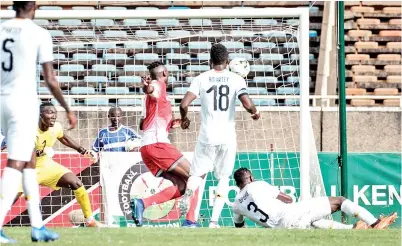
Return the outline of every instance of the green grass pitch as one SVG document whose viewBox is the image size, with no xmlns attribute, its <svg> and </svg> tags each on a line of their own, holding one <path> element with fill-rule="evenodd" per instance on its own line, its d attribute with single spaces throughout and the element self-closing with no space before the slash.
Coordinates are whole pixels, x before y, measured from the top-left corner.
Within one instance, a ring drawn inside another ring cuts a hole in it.
<svg viewBox="0 0 402 246">
<path fill-rule="evenodd" d="M 375 230 L 286 230 L 258 229 L 254 228 L 242 229 L 229 228 L 213 229 L 204 228 L 196 229 L 172 228 L 110 228 L 106 229 L 88 228 L 59 228 L 54 229 L 62 235 L 59 241 L 43 245 L 74 245 L 78 246 L 83 245 L 87 246 L 98 245 L 125 246 L 123 245 L 158 246 L 156 245 L 170 246 L 213 246 L 217 245 L 222 246 L 250 246 L 254 245 L 262 246 L 266 245 L 273 246 L 304 245 L 308 246 L 315 245 L 335 246 L 348 245 L 354 246 L 361 245 L 363 246 L 372 245 L 384 246 L 389 245 L 401 245 L 401 229 Z M 5 228 L 5 232 L 11 237 L 19 241 L 19 245 L 31 245 L 29 228 Z"/>
</svg>

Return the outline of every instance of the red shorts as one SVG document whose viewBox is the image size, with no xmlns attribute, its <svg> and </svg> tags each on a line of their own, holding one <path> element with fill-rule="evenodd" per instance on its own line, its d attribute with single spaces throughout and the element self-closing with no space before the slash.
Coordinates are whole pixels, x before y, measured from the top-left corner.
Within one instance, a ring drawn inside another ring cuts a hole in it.
<svg viewBox="0 0 402 246">
<path fill-rule="evenodd" d="M 173 145 L 166 143 L 156 143 L 147 145 L 140 148 L 140 152 L 144 163 L 152 174 L 157 177 L 161 175 L 163 171 L 169 171 L 174 169 L 184 157 L 181 152 L 178 151 Z"/>
</svg>

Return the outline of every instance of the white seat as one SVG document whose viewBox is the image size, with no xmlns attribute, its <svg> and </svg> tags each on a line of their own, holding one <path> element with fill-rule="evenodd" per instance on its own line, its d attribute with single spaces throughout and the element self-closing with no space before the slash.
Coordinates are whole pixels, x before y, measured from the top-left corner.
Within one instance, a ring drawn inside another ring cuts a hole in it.
<svg viewBox="0 0 402 246">
<path fill-rule="evenodd" d="M 45 26 L 49 25 L 49 20 L 43 19 L 34 19 L 33 22 L 38 25 L 41 26 Z"/>
<path fill-rule="evenodd" d="M 124 60 L 128 59 L 128 58 L 127 54 L 113 53 L 105 53 L 103 56 L 104 59 L 109 60 Z"/>
<path fill-rule="evenodd" d="M 115 72 L 116 70 L 116 66 L 112 64 L 96 64 L 92 66 L 92 71 L 105 72 Z"/>
<path fill-rule="evenodd" d="M 64 9 L 60 6 L 39 6 L 39 10 L 62 10 Z"/>
<path fill-rule="evenodd" d="M 138 53 L 134 55 L 134 58 L 137 60 L 159 60 L 159 58 L 158 54 L 152 53 Z"/>
<path fill-rule="evenodd" d="M 95 49 L 115 49 L 117 47 L 116 44 L 117 43 L 103 42 L 95 42 L 97 43 L 93 43 L 92 46 Z"/>
<path fill-rule="evenodd" d="M 255 72 L 266 72 L 264 71 L 273 72 L 274 70 L 274 69 L 272 65 L 250 65 L 250 71 Z"/>
<path fill-rule="evenodd" d="M 85 71 L 84 66 L 80 64 L 64 64 L 60 66 L 60 71 L 65 72 L 72 72 Z"/>
<path fill-rule="evenodd" d="M 73 36 L 82 37 L 93 37 L 95 36 L 95 32 L 90 30 L 73 30 L 72 32 Z"/>
<path fill-rule="evenodd" d="M 66 58 L 65 54 L 61 53 L 53 53 L 53 59 L 56 60 L 61 60 L 66 59 Z"/>
<path fill-rule="evenodd" d="M 157 7 L 136 7 L 136 10 L 159 10 L 159 8 Z"/>
<path fill-rule="evenodd" d="M 200 31 L 199 34 L 200 36 L 207 37 L 218 37 L 223 36 L 223 33 L 221 31 L 215 30 L 209 30 L 205 31 Z"/>
<path fill-rule="evenodd" d="M 221 42 L 221 44 L 225 46 L 228 49 L 244 49 L 244 43 L 240 42 Z"/>
<path fill-rule="evenodd" d="M 248 60 L 252 60 L 252 55 L 249 53 L 230 53 L 229 56 L 229 60 L 231 60 L 237 58 L 242 58 Z"/>
<path fill-rule="evenodd" d="M 242 19 L 222 19 L 221 22 L 222 25 L 227 25 L 240 26 L 245 24 L 245 21 Z"/>
<path fill-rule="evenodd" d="M 89 83 L 106 83 L 108 82 L 108 78 L 105 76 L 85 76 L 84 78 L 84 82 Z"/>
<path fill-rule="evenodd" d="M 179 42 L 175 41 L 170 41 L 166 42 L 157 42 L 156 44 L 156 48 L 162 49 L 166 49 L 181 48 L 181 46 Z"/>
<path fill-rule="evenodd" d="M 81 20 L 77 19 L 62 19 L 58 20 L 58 25 L 63 26 L 78 26 L 82 24 Z"/>
<path fill-rule="evenodd" d="M 158 37 L 159 35 L 157 31 L 151 30 L 137 30 L 135 33 L 136 36 L 142 38 L 147 38 Z"/>
<path fill-rule="evenodd" d="M 210 26 L 212 25 L 212 21 L 209 19 L 189 19 L 189 25 L 192 26 Z"/>
<path fill-rule="evenodd" d="M 85 47 L 84 43 L 80 42 L 64 42 L 60 44 L 60 48 L 65 49 L 81 49 L 85 48 Z"/>
<path fill-rule="evenodd" d="M 143 65 L 124 65 L 123 70 L 126 71 L 143 72 L 144 72 L 148 71 L 147 66 Z"/>
<path fill-rule="evenodd" d="M 255 49 L 268 49 L 275 48 L 276 46 L 276 44 L 271 42 L 252 42 L 252 48 Z"/>
<path fill-rule="evenodd" d="M 265 60 L 283 60 L 284 58 L 283 54 L 260 54 L 260 59 Z"/>
<path fill-rule="evenodd" d="M 60 30 L 48 30 L 51 36 L 54 37 L 60 36 L 64 36 L 64 32 Z"/>
<path fill-rule="evenodd" d="M 121 83 L 141 83 L 141 77 L 139 76 L 119 76 L 118 78 L 118 82 Z"/>
<path fill-rule="evenodd" d="M 156 25 L 158 25 L 164 27 L 168 27 L 179 26 L 180 24 L 178 19 L 157 19 L 156 21 Z"/>
<path fill-rule="evenodd" d="M 232 30 L 230 33 L 231 36 L 234 37 L 254 37 L 255 33 L 253 31 L 237 30 Z"/>
<path fill-rule="evenodd" d="M 193 42 L 188 42 L 188 48 L 191 49 L 211 49 L 211 42 L 205 41 L 191 41 Z"/>
<path fill-rule="evenodd" d="M 147 25 L 147 21 L 144 19 L 124 19 L 123 21 L 123 25 L 128 26 L 145 26 Z"/>
<path fill-rule="evenodd" d="M 287 72 L 292 72 L 299 71 L 299 65 L 282 65 L 281 68 L 282 71 Z"/>
<path fill-rule="evenodd" d="M 60 83 L 65 83 L 74 82 L 74 77 L 70 76 L 55 76 L 57 81 Z"/>
<path fill-rule="evenodd" d="M 288 43 L 283 43 L 283 47 L 286 48 L 293 48 L 291 49 L 295 48 L 298 48 L 299 46 L 297 42 L 286 42 Z"/>
<path fill-rule="evenodd" d="M 166 59 L 169 60 L 175 59 L 180 60 L 180 59 L 183 60 L 190 60 L 191 58 L 190 54 L 186 54 L 174 53 L 167 53 L 166 55 Z"/>
<path fill-rule="evenodd" d="M 210 70 L 210 66 L 208 65 L 187 65 L 186 68 L 187 71 L 206 71 Z"/>
<path fill-rule="evenodd" d="M 125 37 L 127 36 L 127 32 L 125 31 L 109 30 L 105 31 L 103 33 L 104 38 L 105 37 Z"/>
<path fill-rule="evenodd" d="M 72 59 L 75 60 L 96 60 L 97 58 L 96 54 L 88 53 L 76 53 L 75 55 L 74 53 Z"/>
<path fill-rule="evenodd" d="M 125 42 L 124 44 L 124 48 L 129 49 L 148 49 L 148 44 L 147 42 L 139 41 L 133 41 L 131 42 Z"/>
<path fill-rule="evenodd" d="M 72 10 L 94 10 L 96 9 L 92 6 L 74 6 L 73 5 Z"/>
<path fill-rule="evenodd" d="M 167 36 L 172 37 L 187 37 L 191 35 L 190 31 L 184 30 L 170 30 L 172 31 L 167 31 Z"/>
<path fill-rule="evenodd" d="M 209 60 L 210 60 L 210 53 L 198 53 L 197 55 L 197 59 L 200 60 L 204 60 L 202 61 Z"/>
<path fill-rule="evenodd" d="M 102 9 L 107 10 L 127 10 L 127 7 L 119 6 L 106 6 Z"/>
<path fill-rule="evenodd" d="M 273 19 L 255 19 L 254 22 L 255 25 L 277 25 L 277 20 Z"/>
<path fill-rule="evenodd" d="M 94 26 L 112 26 L 114 25 L 114 21 L 111 19 L 91 19 L 91 24 Z"/>
<path fill-rule="evenodd" d="M 165 65 L 165 66 L 168 70 L 170 72 L 179 72 L 180 70 L 178 66 L 179 65 L 175 65 L 169 64 L 171 65 Z"/>
</svg>

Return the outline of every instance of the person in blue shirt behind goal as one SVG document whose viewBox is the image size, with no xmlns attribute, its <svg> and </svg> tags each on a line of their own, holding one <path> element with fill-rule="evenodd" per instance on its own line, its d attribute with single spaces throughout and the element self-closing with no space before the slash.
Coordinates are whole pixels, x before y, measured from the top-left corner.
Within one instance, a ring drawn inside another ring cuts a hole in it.
<svg viewBox="0 0 402 246">
<path fill-rule="evenodd" d="M 2 130 L 0 133 L 0 151 L 3 151 L 6 147 L 6 140 L 4 136 Z"/>
<path fill-rule="evenodd" d="M 110 121 L 110 125 L 104 128 L 99 131 L 96 139 L 93 145 L 93 150 L 96 152 L 104 151 L 107 152 L 125 152 L 138 151 L 140 144 L 140 140 L 141 138 L 138 133 L 129 127 L 122 125 L 121 121 L 122 121 L 123 112 L 121 108 L 117 107 L 111 107 L 108 112 L 108 118 Z"/>
</svg>

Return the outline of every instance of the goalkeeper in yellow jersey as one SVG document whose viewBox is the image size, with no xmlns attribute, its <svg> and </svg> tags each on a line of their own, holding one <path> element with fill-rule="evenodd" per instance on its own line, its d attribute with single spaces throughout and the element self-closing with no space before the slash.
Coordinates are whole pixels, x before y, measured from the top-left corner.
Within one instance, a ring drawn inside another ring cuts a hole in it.
<svg viewBox="0 0 402 246">
<path fill-rule="evenodd" d="M 97 162 L 97 156 L 95 152 L 87 150 L 74 141 L 72 138 L 65 134 L 60 123 L 56 122 L 57 112 L 53 104 L 49 102 L 45 102 L 40 105 L 40 117 L 35 146 L 36 154 L 36 162 L 37 180 L 40 185 L 48 187 L 58 191 L 61 187 L 73 189 L 72 190 L 77 200 L 80 205 L 86 221 L 86 226 L 91 227 L 103 226 L 92 217 L 92 211 L 89 197 L 87 191 L 80 180 L 71 170 L 52 160 L 52 157 L 54 153 L 53 148 L 54 144 L 58 140 L 64 145 L 74 149 L 86 157 L 91 159 L 91 163 Z"/>
</svg>

